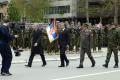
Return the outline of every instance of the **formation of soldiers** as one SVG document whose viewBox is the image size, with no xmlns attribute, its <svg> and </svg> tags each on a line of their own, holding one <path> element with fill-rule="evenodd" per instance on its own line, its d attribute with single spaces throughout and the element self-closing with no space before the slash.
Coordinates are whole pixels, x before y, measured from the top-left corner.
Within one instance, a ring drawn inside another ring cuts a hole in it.
<svg viewBox="0 0 120 80">
<path fill-rule="evenodd" d="M 44 51 L 47 51 L 47 53 L 51 53 L 60 51 L 60 59 L 61 63 L 59 67 L 65 67 L 69 66 L 69 61 L 66 55 L 66 50 L 73 51 L 73 50 L 77 51 L 75 52 L 80 51 L 80 63 L 78 67 L 76 68 L 81 68 L 85 67 L 83 65 L 85 54 L 85 52 L 88 56 L 92 64 L 91 67 L 94 67 L 96 63 L 92 55 L 91 50 L 92 48 L 94 53 L 96 51 L 96 47 L 98 47 L 98 51 L 100 51 L 102 47 L 107 47 L 107 54 L 105 62 L 105 64 L 103 64 L 103 67 L 108 68 L 108 66 L 112 53 L 114 53 L 114 57 L 115 65 L 112 67 L 117 68 L 118 68 L 119 59 L 118 58 L 118 50 L 120 50 L 120 28 L 118 25 L 114 24 L 112 24 L 104 26 L 100 23 L 96 25 L 92 25 L 85 23 L 81 25 L 79 21 L 77 25 L 73 22 L 71 22 L 70 26 L 69 24 L 66 20 L 66 22 L 60 22 L 56 23 L 56 27 L 58 28 L 58 40 L 57 38 L 54 42 L 50 43 L 48 39 L 47 34 L 45 28 L 47 27 L 41 27 L 37 24 L 38 25 L 34 25 L 27 27 L 26 28 L 25 23 L 23 23 L 19 25 L 15 23 L 13 23 L 9 24 L 9 21 L 6 20 L 4 24 L 1 25 L 0 30 L 0 52 L 2 56 L 2 64 L 1 75 L 5 75 L 7 76 L 12 75 L 9 71 L 12 59 L 12 53 L 9 44 L 12 40 L 11 46 L 12 44 L 13 49 L 18 50 L 19 53 L 19 48 L 31 48 L 31 53 L 28 64 L 24 66 L 29 67 L 33 66 L 32 65 L 32 62 L 35 55 L 36 54 L 40 54 L 43 63 L 42 67 L 46 66 L 47 63 L 46 62 L 44 54 Z"/>
<path fill-rule="evenodd" d="M 26 27 L 23 23 L 23 25 L 16 23 L 12 23 L 11 26 L 10 30 L 12 34 L 15 34 L 13 35 L 18 34 L 19 36 L 19 38 L 15 40 L 11 43 L 12 46 L 16 46 L 16 47 L 24 49 L 26 48 L 30 48 L 31 46 L 31 36 L 33 32 L 33 26 L 30 25 Z M 107 25 L 100 27 L 102 28 L 96 27 L 96 25 L 89 25 L 89 29 L 91 30 L 93 35 L 91 39 L 92 39 L 91 42 L 91 47 L 94 53 L 95 51 L 96 53 L 97 48 L 99 52 L 101 49 L 101 47 L 107 47 L 108 38 L 107 36 L 108 32 L 108 28 L 112 25 Z M 78 23 L 72 22 L 69 24 L 67 20 L 65 23 L 65 25 L 68 29 L 69 37 L 70 41 L 69 48 L 68 47 L 69 52 L 76 51 L 74 52 L 78 52 L 80 48 L 80 38 L 79 29 L 80 29 L 82 24 L 79 21 Z M 59 41 L 55 40 L 54 42 L 50 43 L 49 42 L 47 34 L 45 28 L 46 27 L 48 26 L 46 24 L 44 27 L 40 26 L 39 25 L 40 29 L 38 30 L 42 30 L 42 31 L 44 35 L 44 43 L 43 41 L 44 46 L 44 50 L 48 52 L 47 53 L 51 54 L 53 52 L 57 53 L 59 50 L 57 46 L 57 42 Z M 119 32 L 119 27 L 118 30 Z"/>
<path fill-rule="evenodd" d="M 95 62 L 94 58 L 93 58 L 91 53 L 91 49 L 94 51 L 92 52 L 101 51 L 102 46 L 103 47 L 108 47 L 107 58 L 106 56 L 105 64 L 102 66 L 107 68 L 109 63 L 112 52 L 114 53 L 115 63 L 114 68 L 118 68 L 118 61 L 119 63 L 118 56 L 118 50 L 120 50 L 120 29 L 118 25 L 114 24 L 110 24 L 103 26 L 101 23 L 94 25 L 83 23 L 82 25 L 79 21 L 77 24 L 73 22 L 72 21 L 70 25 L 67 21 L 65 22 L 61 22 L 62 24 L 57 24 L 56 27 L 62 27 L 64 23 L 64 27 L 67 29 L 67 33 L 69 37 L 69 43 L 67 47 L 66 45 L 67 51 L 68 49 L 70 54 L 72 51 L 76 51 L 73 53 L 76 53 L 80 51 L 80 65 L 76 68 L 83 68 L 83 66 L 84 56 L 86 52 L 91 61 L 92 65 L 91 67 L 93 67 L 95 66 Z M 17 43 L 17 48 L 20 47 L 24 48 L 28 47 L 31 48 L 31 36 L 33 32 L 34 34 L 34 28 L 37 26 L 33 26 L 29 28 L 24 28 L 22 25 L 22 29 L 20 26 L 21 30 L 20 28 L 18 32 L 20 35 L 20 37 L 19 36 L 18 40 L 13 41 L 13 46 Z M 47 51 L 47 53 L 52 54 L 53 52 L 57 52 L 61 51 L 59 49 L 58 42 L 59 44 L 59 39 L 56 39 L 54 42 L 50 43 L 48 39 L 45 27 L 41 27 L 37 25 L 38 30 L 43 34 L 42 43 L 42 44 L 44 51 Z M 24 45 L 20 45 L 17 42 L 20 38 L 21 41 L 21 43 L 19 43 Z M 68 61 L 66 56 L 67 63 L 65 64 L 69 64 L 69 59 Z M 12 32 L 15 33 L 15 32 L 14 28 Z M 59 66 L 62 67 L 63 67 L 63 65 Z M 16 33 L 17 35 L 17 30 Z M 58 23 L 60 23 L 59 21 Z M 62 61 L 62 58 L 61 59 Z"/>
</svg>

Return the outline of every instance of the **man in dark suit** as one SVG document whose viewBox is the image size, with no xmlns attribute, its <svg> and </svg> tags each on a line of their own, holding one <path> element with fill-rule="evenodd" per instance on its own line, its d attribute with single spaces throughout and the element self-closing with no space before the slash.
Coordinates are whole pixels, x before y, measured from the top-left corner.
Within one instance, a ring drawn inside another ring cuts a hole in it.
<svg viewBox="0 0 120 80">
<path fill-rule="evenodd" d="M 81 47 L 80 45 L 81 49 L 80 54 L 80 65 L 76 68 L 83 68 L 83 63 L 85 55 L 86 52 L 88 56 L 92 63 L 92 66 L 90 67 L 94 67 L 95 65 L 95 61 L 91 53 L 91 44 L 90 46 L 91 42 L 91 32 L 88 28 L 88 26 L 89 25 L 85 24 L 82 26 L 82 30 L 80 32 L 80 40 L 81 38 L 80 43 Z"/>
<path fill-rule="evenodd" d="M 68 60 L 66 55 L 65 52 L 67 48 L 67 46 L 69 43 L 69 39 L 67 29 L 64 24 L 65 23 L 61 23 L 61 28 L 59 28 L 59 43 L 60 53 L 60 57 L 61 65 L 57 67 L 65 67 L 65 63 L 63 62 L 66 62 L 66 66 L 70 65 L 69 64 L 69 60 Z"/>
<path fill-rule="evenodd" d="M 10 65 L 11 67 L 12 57 L 12 53 L 9 45 L 10 41 L 13 41 L 11 40 L 16 39 L 14 38 L 19 36 L 16 35 L 14 36 L 9 33 L 9 21 L 7 20 L 6 19 L 3 25 L 0 25 L 0 51 L 2 59 L 2 63 L 1 74 L 3 76 L 8 76 L 12 75 L 9 71 Z"/>
<path fill-rule="evenodd" d="M 46 60 L 45 59 L 43 45 L 42 46 L 43 42 L 42 41 L 43 37 L 41 29 L 40 31 L 37 27 L 35 28 L 34 29 L 32 37 L 32 43 L 31 54 L 29 58 L 28 64 L 24 66 L 29 67 L 33 66 L 32 65 L 32 62 L 35 55 L 38 54 L 41 56 L 42 62 L 43 62 L 42 67 L 46 66 Z"/>
</svg>

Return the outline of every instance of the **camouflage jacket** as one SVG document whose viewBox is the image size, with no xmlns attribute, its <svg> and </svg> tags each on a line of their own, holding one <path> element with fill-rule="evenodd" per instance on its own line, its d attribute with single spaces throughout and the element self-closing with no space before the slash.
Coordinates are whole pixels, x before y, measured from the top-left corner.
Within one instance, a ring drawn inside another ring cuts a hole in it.
<svg viewBox="0 0 120 80">
<path fill-rule="evenodd" d="M 120 40 L 118 32 L 116 29 L 117 28 L 112 28 L 114 29 L 110 29 L 108 32 L 107 39 L 108 37 L 108 47 L 111 48 L 115 48 L 119 46 L 119 40 Z"/>
</svg>

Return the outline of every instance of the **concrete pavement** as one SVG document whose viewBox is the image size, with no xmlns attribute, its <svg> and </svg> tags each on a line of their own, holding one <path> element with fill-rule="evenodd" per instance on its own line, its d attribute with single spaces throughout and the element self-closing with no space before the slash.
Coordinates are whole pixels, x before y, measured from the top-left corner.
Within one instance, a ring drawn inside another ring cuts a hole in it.
<svg viewBox="0 0 120 80">
<path fill-rule="evenodd" d="M 107 69 L 103 67 L 102 68 L 102 64 L 104 64 L 105 57 L 98 57 L 100 58 L 95 58 L 96 62 L 96 66 L 93 68 L 89 67 L 91 66 L 91 63 L 89 59 L 87 57 L 84 62 L 84 67 L 83 69 L 79 69 L 75 68 L 79 65 L 79 59 L 71 60 L 70 61 L 70 65 L 68 67 L 62 68 L 58 68 L 58 66 L 60 63 L 60 61 L 49 61 L 47 62 L 47 66 L 43 67 L 41 67 L 42 63 L 43 62 L 34 62 L 32 67 L 30 68 L 28 68 L 24 66 L 27 63 L 17 64 L 12 64 L 11 69 L 10 67 L 10 72 L 14 75 L 10 76 L 0 76 L 0 80 L 120 80 L 120 75 L 119 77 L 120 72 L 120 68 L 115 69 L 113 68 L 114 64 L 114 57 L 112 57 L 108 68 Z M 1 64 L 0 66 L 1 68 Z"/>
<path fill-rule="evenodd" d="M 17 57 L 15 55 L 13 51 L 13 58 L 12 63 L 16 64 L 21 63 L 27 63 L 30 55 L 30 50 L 29 49 L 24 51 L 21 53 L 21 56 Z M 45 56 L 47 61 L 56 61 L 60 60 L 59 56 L 59 53 L 57 53 L 58 55 L 55 55 L 55 53 L 52 53 L 52 55 L 48 55 L 45 51 Z M 107 50 L 107 48 L 102 48 L 102 50 L 100 51 L 92 52 L 92 55 L 95 57 L 101 57 L 106 56 Z M 80 57 L 80 56 L 79 52 L 75 53 L 77 52 L 70 52 L 68 51 L 66 52 L 67 54 L 68 59 L 73 60 L 81 58 Z M 38 55 L 36 55 L 33 62 L 37 62 L 41 61 L 40 56 Z M 1 63 L 1 57 L 0 59 L 0 65 Z M 87 56 L 86 57 L 87 59 Z"/>
</svg>

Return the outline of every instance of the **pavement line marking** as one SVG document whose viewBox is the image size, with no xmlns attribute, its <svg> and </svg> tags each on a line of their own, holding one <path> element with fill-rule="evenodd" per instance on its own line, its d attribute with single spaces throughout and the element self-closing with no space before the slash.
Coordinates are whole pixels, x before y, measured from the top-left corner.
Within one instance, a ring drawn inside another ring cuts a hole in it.
<svg viewBox="0 0 120 80">
<path fill-rule="evenodd" d="M 103 72 L 91 74 L 83 75 L 70 77 L 63 78 L 53 79 L 51 80 L 65 80 L 78 78 L 85 77 L 93 76 L 98 75 L 108 74 L 118 72 L 120 72 L 120 70 L 115 70 L 113 71 Z"/>
</svg>

